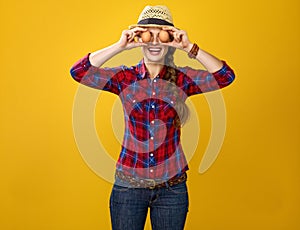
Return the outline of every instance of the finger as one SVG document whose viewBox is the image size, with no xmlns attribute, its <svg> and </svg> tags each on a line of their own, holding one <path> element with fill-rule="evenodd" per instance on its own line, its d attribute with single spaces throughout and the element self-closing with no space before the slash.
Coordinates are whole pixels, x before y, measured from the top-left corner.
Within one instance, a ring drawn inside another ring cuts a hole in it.
<svg viewBox="0 0 300 230">
<path fill-rule="evenodd" d="M 163 30 L 166 30 L 171 32 L 175 32 L 180 31 L 178 29 L 174 27 L 166 26 L 167 27 L 162 27 Z"/>
<path fill-rule="evenodd" d="M 138 41 L 138 38 L 141 32 L 137 31 L 138 32 L 133 32 L 129 40 L 129 42 L 134 41 Z"/>
<path fill-rule="evenodd" d="M 131 30 L 135 33 L 139 32 L 143 32 L 147 31 L 147 28 L 141 27 L 136 27 Z"/>
<path fill-rule="evenodd" d="M 132 35 L 128 38 L 128 42 L 131 42 L 135 40 L 135 35 L 134 34 L 130 34 Z"/>
<path fill-rule="evenodd" d="M 127 32 L 131 35 L 128 37 L 128 41 L 132 41 L 143 32 L 147 31 L 147 29 L 145 28 L 140 27 L 136 27 L 134 28 L 129 30 L 129 32 Z"/>
<path fill-rule="evenodd" d="M 128 30 L 124 30 L 122 34 L 128 38 L 126 39 L 130 39 L 130 38 L 132 35 L 132 31 Z"/>
<path fill-rule="evenodd" d="M 130 31 L 128 38 L 128 42 L 132 42 L 137 36 L 140 32 L 138 32 Z"/>
<path fill-rule="evenodd" d="M 130 49 L 138 47 L 147 46 L 147 44 L 140 42 L 131 42 L 133 43 L 128 43 L 127 46 L 128 49 Z"/>
<path fill-rule="evenodd" d="M 162 30 L 165 31 L 166 31 L 173 37 L 174 32 L 172 28 L 168 27 L 162 27 Z"/>
<path fill-rule="evenodd" d="M 147 44 L 142 42 L 135 42 L 135 44 L 134 42 L 135 46 L 138 46 L 136 47 L 141 46 L 147 46 Z"/>
<path fill-rule="evenodd" d="M 184 35 L 185 34 L 180 33 L 179 32 L 178 37 L 179 42 L 181 42 Z"/>
<path fill-rule="evenodd" d="M 172 47 L 177 49 L 181 49 L 181 47 L 179 43 L 175 42 L 171 42 L 167 43 L 164 43 L 164 45 L 168 47 Z"/>
<path fill-rule="evenodd" d="M 163 45 L 168 47 L 172 47 L 177 48 L 176 43 L 172 42 L 167 42 L 169 43 L 164 43 Z"/>
<path fill-rule="evenodd" d="M 181 41 L 180 34 L 178 32 L 174 32 L 173 35 L 174 39 L 176 42 L 180 42 Z"/>
</svg>

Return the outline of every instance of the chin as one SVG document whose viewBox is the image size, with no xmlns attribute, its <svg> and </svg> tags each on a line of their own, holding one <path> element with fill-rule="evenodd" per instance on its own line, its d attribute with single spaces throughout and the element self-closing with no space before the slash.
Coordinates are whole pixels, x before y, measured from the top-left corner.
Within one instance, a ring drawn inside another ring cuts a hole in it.
<svg viewBox="0 0 300 230">
<path fill-rule="evenodd" d="M 164 58 L 160 57 L 161 58 L 157 57 L 153 58 L 148 56 L 146 58 L 147 62 L 151 62 L 159 64 L 163 64 L 164 62 Z"/>
</svg>

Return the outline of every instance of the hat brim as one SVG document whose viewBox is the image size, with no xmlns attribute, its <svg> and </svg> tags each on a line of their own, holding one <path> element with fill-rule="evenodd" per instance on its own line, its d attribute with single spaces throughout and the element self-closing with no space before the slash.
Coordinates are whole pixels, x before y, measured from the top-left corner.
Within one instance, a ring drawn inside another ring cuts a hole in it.
<svg viewBox="0 0 300 230">
<path fill-rule="evenodd" d="M 160 28 L 175 28 L 174 26 L 166 25 L 150 24 L 132 24 L 134 25 L 130 25 L 129 28 L 130 29 L 137 28 L 135 27 L 147 28 L 151 27 Z"/>
</svg>

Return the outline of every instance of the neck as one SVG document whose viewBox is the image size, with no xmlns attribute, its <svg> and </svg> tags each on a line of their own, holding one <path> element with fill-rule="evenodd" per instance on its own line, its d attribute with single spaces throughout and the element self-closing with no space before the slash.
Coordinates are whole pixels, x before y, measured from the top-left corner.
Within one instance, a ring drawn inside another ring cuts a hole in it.
<svg viewBox="0 0 300 230">
<path fill-rule="evenodd" d="M 162 69 L 164 65 L 161 63 L 149 62 L 145 62 L 145 65 L 151 78 L 155 78 L 160 72 Z"/>
</svg>

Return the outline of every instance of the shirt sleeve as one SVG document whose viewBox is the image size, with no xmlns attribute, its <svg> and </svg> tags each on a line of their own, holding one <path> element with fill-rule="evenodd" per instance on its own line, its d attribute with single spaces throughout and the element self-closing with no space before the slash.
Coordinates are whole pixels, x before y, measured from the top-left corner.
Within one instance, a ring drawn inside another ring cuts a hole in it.
<svg viewBox="0 0 300 230">
<path fill-rule="evenodd" d="M 184 76 L 181 84 L 179 83 L 181 86 L 182 84 L 182 90 L 185 92 L 187 96 L 214 91 L 225 87 L 229 85 L 234 81 L 235 77 L 234 71 L 229 67 L 225 61 L 222 61 L 223 65 L 221 69 L 213 73 L 211 73 L 205 70 L 196 70 L 189 67 L 185 67 L 180 69 L 184 74 Z"/>
<path fill-rule="evenodd" d="M 121 82 L 124 74 L 123 73 L 124 66 L 113 68 L 99 68 L 94 66 L 90 63 L 89 58 L 90 54 L 88 54 L 75 63 L 71 68 L 70 73 L 74 80 L 82 84 L 96 89 L 108 91 L 116 94 L 120 94 L 121 88 L 119 82 Z"/>
</svg>

